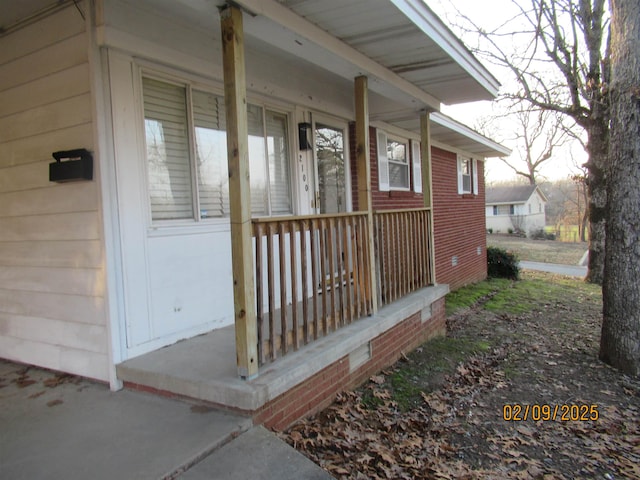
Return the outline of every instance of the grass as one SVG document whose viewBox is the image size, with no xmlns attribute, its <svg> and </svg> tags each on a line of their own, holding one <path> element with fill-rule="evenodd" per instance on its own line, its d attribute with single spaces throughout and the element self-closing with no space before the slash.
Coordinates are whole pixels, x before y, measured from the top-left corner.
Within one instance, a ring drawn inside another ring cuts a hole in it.
<svg viewBox="0 0 640 480">
<path fill-rule="evenodd" d="M 405 412 L 415 407 L 422 402 L 422 393 L 430 391 L 439 386 L 441 380 L 444 376 L 453 372 L 458 364 L 471 355 L 486 351 L 492 346 L 484 340 L 465 338 L 437 337 L 429 341 L 407 356 L 408 361 L 396 364 L 395 368 L 386 378 L 386 383 L 393 396 L 393 400 L 397 403 L 399 410 Z M 363 396 L 363 403 L 369 408 L 378 407 L 384 400 L 376 397 L 368 390 Z"/>
<path fill-rule="evenodd" d="M 488 280 L 462 288 L 448 294 L 446 298 L 446 314 L 450 315 L 463 308 L 467 308 L 475 304 L 480 300 L 496 292 L 509 287 L 512 282 L 506 279 L 488 279 Z"/>
<path fill-rule="evenodd" d="M 567 243 L 558 241 L 534 240 L 512 236 L 499 234 L 491 234 L 487 236 L 487 246 L 495 246 L 513 252 L 518 256 L 519 260 L 572 265 L 576 266 L 589 246 L 585 243 Z"/>
<path fill-rule="evenodd" d="M 482 303 L 478 308 L 496 314 L 521 315 L 533 312 L 542 312 L 546 309 L 557 309 L 568 296 L 579 302 L 598 298 L 601 294 L 597 286 L 562 277 L 555 277 L 550 282 L 548 274 L 532 272 L 528 272 L 522 280 L 491 279 L 468 286 L 448 294 L 446 298 L 447 317 Z M 422 402 L 422 392 L 427 393 L 439 387 L 445 376 L 454 373 L 458 365 L 473 355 L 487 351 L 494 347 L 485 339 L 473 336 L 464 335 L 434 338 L 409 354 L 405 362 L 398 362 L 391 372 L 386 372 L 385 386 L 390 392 L 400 411 L 406 412 Z M 383 404 L 384 400 L 375 396 L 372 389 L 363 393 L 363 403 L 371 409 Z M 577 320 L 572 317 L 567 317 L 563 328 L 574 328 Z M 509 370 L 509 364 L 504 364 L 506 378 L 512 378 L 516 373 Z"/>
</svg>

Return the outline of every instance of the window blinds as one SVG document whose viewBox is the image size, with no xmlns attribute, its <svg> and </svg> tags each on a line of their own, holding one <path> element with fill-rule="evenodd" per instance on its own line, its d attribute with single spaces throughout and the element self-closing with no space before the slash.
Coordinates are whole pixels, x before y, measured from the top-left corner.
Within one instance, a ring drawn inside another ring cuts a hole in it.
<svg viewBox="0 0 640 480">
<path fill-rule="evenodd" d="M 193 197 L 187 124 L 186 88 L 145 78 L 143 80 L 146 145 L 149 179 L 149 192 L 153 220 L 181 219 L 193 218 Z"/>
</svg>

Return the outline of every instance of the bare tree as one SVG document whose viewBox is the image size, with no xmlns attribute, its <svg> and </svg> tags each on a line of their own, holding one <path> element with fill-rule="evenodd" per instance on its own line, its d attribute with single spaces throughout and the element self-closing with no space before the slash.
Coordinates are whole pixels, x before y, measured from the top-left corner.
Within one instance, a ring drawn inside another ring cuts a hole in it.
<svg viewBox="0 0 640 480">
<path fill-rule="evenodd" d="M 606 260 L 603 290 L 603 320 L 600 350 L 600 359 L 631 375 L 640 376 L 640 284 L 638 280 L 640 269 L 640 230 L 638 221 L 640 215 L 640 101 L 640 2 L 636 0 L 612 0 L 611 108 L 611 130 L 608 177 L 607 234 Z"/>
<path fill-rule="evenodd" d="M 578 226 L 580 241 L 586 242 L 587 238 L 588 222 L 589 215 L 588 204 L 587 179 L 586 174 L 574 174 L 570 177 L 576 188 L 575 201 L 577 209 L 578 219 Z"/>
<path fill-rule="evenodd" d="M 601 284 L 603 279 L 605 236 L 606 179 L 605 170 L 609 139 L 608 86 L 610 73 L 609 62 L 607 0 L 529 0 L 529 2 L 511 2 L 518 12 L 517 16 L 492 31 L 484 30 L 462 15 L 489 45 L 476 53 L 508 69 L 518 82 L 519 90 L 506 93 L 506 97 L 527 102 L 537 108 L 560 113 L 569 118 L 586 132 L 587 168 L 587 184 L 589 195 L 590 246 L 588 281 Z M 522 51 L 515 50 L 515 37 L 529 39 Z M 510 40 L 505 47 L 505 39 Z"/>
<path fill-rule="evenodd" d="M 528 106 L 528 108 L 517 110 L 513 113 L 508 115 L 508 120 L 512 128 L 512 137 L 505 140 L 511 140 L 516 146 L 513 156 L 499 158 L 518 175 L 524 178 L 531 185 L 537 185 L 542 164 L 552 159 L 557 148 L 565 144 L 568 136 L 562 122 L 561 115 L 553 111 L 537 109 Z"/>
<path fill-rule="evenodd" d="M 565 179 L 557 180 L 543 184 L 542 188 L 548 200 L 546 207 L 546 212 L 547 222 L 554 225 L 557 237 L 561 239 L 563 227 L 566 229 L 578 224 L 578 234 L 580 241 L 585 242 L 588 222 L 586 214 L 586 189 L 583 181 L 585 176 L 577 173 Z"/>
</svg>

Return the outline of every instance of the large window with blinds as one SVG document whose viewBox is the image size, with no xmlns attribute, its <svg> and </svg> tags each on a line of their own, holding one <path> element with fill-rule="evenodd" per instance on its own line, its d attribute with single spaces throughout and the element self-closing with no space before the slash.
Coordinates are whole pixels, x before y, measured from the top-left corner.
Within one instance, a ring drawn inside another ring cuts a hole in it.
<svg viewBox="0 0 640 480">
<path fill-rule="evenodd" d="M 151 212 L 153 221 L 221 218 L 229 216 L 229 202 L 225 113 L 223 96 L 195 89 L 186 84 L 177 84 L 143 77 L 143 90 L 145 134 Z M 287 114 L 249 103 L 247 110 L 248 116 L 251 208 L 253 216 L 285 215 L 292 212 Z"/>
</svg>

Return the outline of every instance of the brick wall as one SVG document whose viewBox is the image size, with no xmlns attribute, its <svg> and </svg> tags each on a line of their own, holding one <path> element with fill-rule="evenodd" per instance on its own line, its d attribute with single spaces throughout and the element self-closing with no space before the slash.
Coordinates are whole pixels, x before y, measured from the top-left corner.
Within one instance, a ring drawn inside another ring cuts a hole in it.
<svg viewBox="0 0 640 480">
<path fill-rule="evenodd" d="M 410 191 L 380 191 L 378 177 L 377 148 L 377 137 L 375 128 L 370 127 L 369 133 L 370 139 L 372 204 L 374 210 L 404 209 L 413 208 L 420 208 L 424 207 L 423 194 Z M 351 174 L 352 188 L 352 199 L 354 211 L 358 209 L 358 196 L 356 162 L 356 148 L 354 124 L 352 122 L 349 129 L 350 135 Z M 409 160 L 409 168 L 411 184 L 413 189 L 413 170 Z"/>
<path fill-rule="evenodd" d="M 436 262 L 436 278 L 438 283 L 449 284 L 451 291 L 464 285 L 485 279 L 487 274 L 486 255 L 485 205 L 484 164 L 478 160 L 478 195 L 460 195 L 457 191 L 457 158 L 455 153 L 432 147 L 432 165 L 434 216 L 434 231 Z M 453 256 L 457 257 L 457 266 L 452 265 Z M 477 252 L 478 247 L 482 248 L 479 256 Z"/>
<path fill-rule="evenodd" d="M 436 269 L 436 279 L 438 283 L 449 284 L 451 290 L 486 278 L 486 244 L 484 163 L 478 160 L 478 195 L 459 195 L 457 191 L 457 154 L 432 146 L 432 169 L 434 210 Z M 377 141 L 376 128 L 370 127 L 370 140 L 372 200 L 374 210 L 412 208 L 420 208 L 424 206 L 422 193 L 398 191 L 383 192 L 379 191 L 377 155 Z M 351 174 L 354 211 L 358 209 L 355 140 L 354 124 L 350 124 Z M 456 255 L 458 260 L 457 266 L 452 266 L 452 259 Z M 479 256 L 477 252 L 478 247 L 482 248 Z"/>
<path fill-rule="evenodd" d="M 432 317 L 423 323 L 418 312 L 371 341 L 371 359 L 350 374 L 349 360 L 348 356 L 343 357 L 289 391 L 284 393 L 264 406 L 253 414 L 254 423 L 264 425 L 275 430 L 282 430 L 301 418 L 318 412 L 332 403 L 337 393 L 358 386 L 373 374 L 392 364 L 399 359 L 401 352 L 408 352 L 432 337 L 445 334 L 445 324 L 444 297 L 432 304 Z"/>
</svg>

